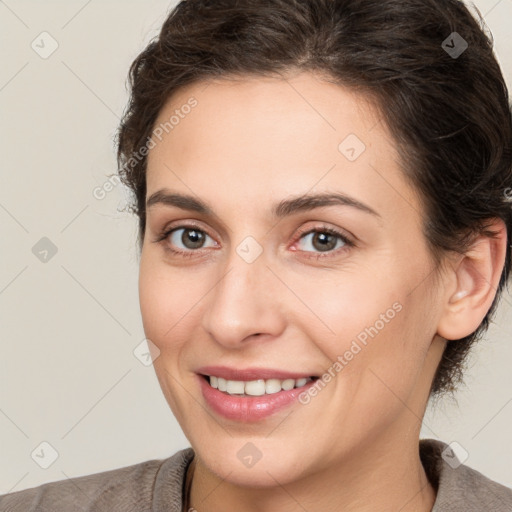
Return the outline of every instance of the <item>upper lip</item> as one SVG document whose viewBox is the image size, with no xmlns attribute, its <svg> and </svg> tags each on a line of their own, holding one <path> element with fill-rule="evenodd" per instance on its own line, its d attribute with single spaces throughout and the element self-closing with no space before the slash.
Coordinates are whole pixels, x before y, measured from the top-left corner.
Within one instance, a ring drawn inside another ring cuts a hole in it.
<svg viewBox="0 0 512 512">
<path fill-rule="evenodd" d="M 224 366 L 204 366 L 196 370 L 196 372 L 203 375 L 220 377 L 227 380 L 242 381 L 246 381 L 262 379 L 272 379 L 272 378 L 281 380 L 290 379 L 297 379 L 311 377 L 315 376 L 311 373 L 301 372 L 292 372 L 279 369 L 267 368 L 258 368 L 254 367 L 242 369 L 238 368 L 232 368 Z"/>
</svg>

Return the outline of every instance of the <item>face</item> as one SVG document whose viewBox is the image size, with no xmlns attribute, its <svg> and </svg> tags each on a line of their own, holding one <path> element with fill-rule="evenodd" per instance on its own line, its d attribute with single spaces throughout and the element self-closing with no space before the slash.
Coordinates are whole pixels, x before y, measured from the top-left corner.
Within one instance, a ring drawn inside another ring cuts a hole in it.
<svg viewBox="0 0 512 512">
<path fill-rule="evenodd" d="M 418 198 L 402 176 L 395 145 L 374 108 L 359 95 L 305 72 L 288 79 L 250 78 L 195 84 L 179 90 L 163 108 L 154 127 L 163 126 L 149 151 L 147 173 L 147 220 L 140 265 L 139 294 L 145 335 L 156 347 L 154 365 L 163 393 L 197 455 L 211 471 L 234 482 L 255 486 L 283 484 L 346 462 L 398 449 L 405 435 L 418 428 L 440 352 L 434 352 L 439 293 L 434 285 L 431 262 L 421 227 L 423 213 Z M 168 121 L 177 115 L 170 130 Z"/>
</svg>

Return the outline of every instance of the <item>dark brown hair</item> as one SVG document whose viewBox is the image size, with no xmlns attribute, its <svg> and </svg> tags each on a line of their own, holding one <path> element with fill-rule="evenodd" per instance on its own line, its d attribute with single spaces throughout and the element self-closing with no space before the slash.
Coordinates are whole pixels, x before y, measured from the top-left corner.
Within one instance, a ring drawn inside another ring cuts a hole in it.
<svg viewBox="0 0 512 512">
<path fill-rule="evenodd" d="M 283 75 L 295 71 L 319 72 L 327 79 L 371 98 L 396 141 L 404 174 L 421 198 L 426 214 L 423 230 L 437 269 L 447 251 L 465 252 L 478 233 L 493 236 L 485 221 L 498 217 L 506 223 L 509 245 L 512 236 L 512 118 L 507 87 L 493 51 L 493 40 L 475 6 L 479 22 L 460 0 L 187 0 L 181 2 L 170 12 L 158 35 L 134 61 L 130 69 L 131 98 L 118 132 L 118 162 L 121 181 L 133 192 L 133 204 L 128 208 L 139 216 L 139 250 L 142 246 L 145 231 L 146 165 L 145 149 L 161 107 L 177 89 L 192 83 L 216 78 Z M 508 244 L 505 264 L 493 304 L 477 330 L 469 336 L 448 342 L 431 388 L 432 395 L 454 390 L 461 380 L 466 356 L 471 346 L 487 329 L 511 269 L 511 248 Z"/>
</svg>

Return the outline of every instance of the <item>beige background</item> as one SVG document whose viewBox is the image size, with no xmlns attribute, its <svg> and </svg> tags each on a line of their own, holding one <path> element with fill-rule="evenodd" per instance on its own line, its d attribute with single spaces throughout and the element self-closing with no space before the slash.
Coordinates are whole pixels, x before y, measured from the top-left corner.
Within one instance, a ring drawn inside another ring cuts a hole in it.
<svg viewBox="0 0 512 512">
<path fill-rule="evenodd" d="M 57 480 L 116 468 L 154 458 L 165 458 L 188 444 L 164 399 L 151 365 L 146 366 L 132 353 L 144 339 L 137 294 L 136 219 L 120 211 L 126 202 L 122 186 L 108 187 L 108 174 L 116 170 L 112 139 L 126 101 L 125 79 L 130 62 L 156 32 L 173 3 L 161 0 L 44 1 L 0 0 L 0 127 L 1 182 L 0 191 L 1 260 L 0 273 L 0 493 L 10 492 Z M 457 394 L 458 405 L 447 399 L 426 414 L 423 436 L 458 442 L 470 455 L 466 462 L 498 482 L 512 486 L 510 428 L 512 424 L 512 297 L 507 293 L 487 338 L 474 353 L 466 389 Z M 480 0 L 476 2 L 494 36 L 496 51 L 508 82 L 512 87 L 512 0 Z M 57 247 L 57 253 L 44 264 L 31 250 L 45 236 Z M 45 60 L 31 47 L 32 41 L 41 54 L 58 44 L 56 51 Z M 59 455 L 46 470 L 41 467 L 52 462 L 52 448 L 40 443 L 49 443 Z M 93 193 L 99 186 L 108 191 L 103 199 Z"/>
</svg>

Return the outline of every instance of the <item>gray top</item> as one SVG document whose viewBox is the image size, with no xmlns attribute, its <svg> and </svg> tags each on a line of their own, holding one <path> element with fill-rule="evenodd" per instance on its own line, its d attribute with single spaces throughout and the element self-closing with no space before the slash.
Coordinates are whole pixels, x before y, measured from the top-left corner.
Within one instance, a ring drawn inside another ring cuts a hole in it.
<svg viewBox="0 0 512 512">
<path fill-rule="evenodd" d="M 121 468 L 60 481 L 47 483 L 36 487 L 0 496 L 0 512 L 182 512 L 182 497 L 186 471 L 195 454 L 191 447 L 179 451 L 167 459 L 151 460 Z M 448 463 L 442 457 L 443 450 L 449 449 L 446 444 L 436 440 L 420 440 L 420 456 L 428 477 L 437 492 L 437 498 L 432 512 L 512 512 L 512 489 L 494 482 L 465 465 L 457 465 L 451 457 L 447 457 Z"/>
</svg>

